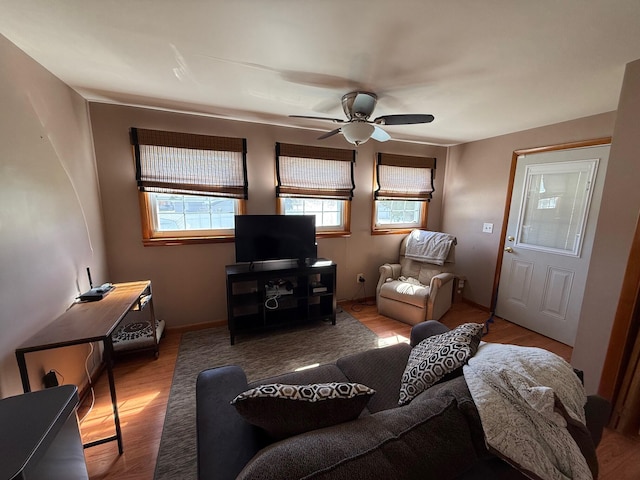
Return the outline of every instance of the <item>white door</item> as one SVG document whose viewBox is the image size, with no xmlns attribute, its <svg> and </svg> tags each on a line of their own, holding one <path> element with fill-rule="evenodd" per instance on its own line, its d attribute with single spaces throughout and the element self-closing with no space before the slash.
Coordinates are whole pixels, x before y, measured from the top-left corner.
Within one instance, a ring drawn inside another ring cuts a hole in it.
<svg viewBox="0 0 640 480">
<path fill-rule="evenodd" d="M 566 344 L 573 346 L 580 317 L 580 313 L 609 152 L 609 145 L 523 155 L 518 158 L 510 210 L 495 315 Z"/>
</svg>

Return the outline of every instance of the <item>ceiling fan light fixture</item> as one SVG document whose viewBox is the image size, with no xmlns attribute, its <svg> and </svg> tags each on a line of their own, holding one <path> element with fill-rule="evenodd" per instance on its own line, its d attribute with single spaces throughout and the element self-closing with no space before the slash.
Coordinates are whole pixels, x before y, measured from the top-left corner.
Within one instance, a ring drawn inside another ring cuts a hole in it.
<svg viewBox="0 0 640 480">
<path fill-rule="evenodd" d="M 367 141 L 374 132 L 375 128 L 372 124 L 366 122 L 354 121 L 345 124 L 340 128 L 347 141 L 357 146 Z"/>
<path fill-rule="evenodd" d="M 377 101 L 377 97 L 373 92 L 357 91 L 346 93 L 342 98 L 342 105 L 347 120 L 333 118 L 299 115 L 290 115 L 291 117 L 330 121 L 344 125 L 318 137 L 319 140 L 326 139 L 341 132 L 347 141 L 357 146 L 366 142 L 370 138 L 380 142 L 390 141 L 390 135 L 377 125 L 402 125 L 428 123 L 434 121 L 434 116 L 430 114 L 394 114 L 379 116 L 372 121 L 368 120 L 375 108 Z"/>
</svg>

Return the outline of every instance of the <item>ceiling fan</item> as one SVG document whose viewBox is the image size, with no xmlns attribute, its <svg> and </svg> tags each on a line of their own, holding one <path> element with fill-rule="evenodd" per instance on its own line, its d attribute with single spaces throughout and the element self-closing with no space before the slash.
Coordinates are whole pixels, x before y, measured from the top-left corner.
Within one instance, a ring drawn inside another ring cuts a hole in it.
<svg viewBox="0 0 640 480">
<path fill-rule="evenodd" d="M 402 114 L 386 115 L 378 117 L 373 120 L 368 120 L 375 108 L 377 101 L 377 95 L 371 92 L 356 91 L 345 94 L 342 98 L 342 106 L 347 120 L 314 116 L 292 115 L 289 117 L 325 120 L 343 124 L 344 125 L 322 135 L 317 139 L 325 139 L 341 132 L 345 139 L 356 146 L 366 142 L 370 138 L 382 142 L 387 141 L 392 137 L 378 125 L 397 125 L 427 123 L 434 121 L 434 116 L 429 114 Z"/>
</svg>

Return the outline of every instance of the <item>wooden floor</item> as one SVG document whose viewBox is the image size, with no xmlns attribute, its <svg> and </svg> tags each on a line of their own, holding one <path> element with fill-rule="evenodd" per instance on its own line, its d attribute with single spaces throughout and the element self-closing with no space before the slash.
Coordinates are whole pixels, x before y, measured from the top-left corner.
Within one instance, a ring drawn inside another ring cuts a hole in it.
<svg viewBox="0 0 640 480">
<path fill-rule="evenodd" d="M 150 354 L 132 355 L 118 360 L 114 369 L 124 448 L 124 454 L 118 455 L 117 444 L 112 442 L 84 450 L 90 479 L 144 480 L 153 478 L 155 465 L 170 388 L 181 335 L 179 331 L 168 329 L 161 343 L 161 353 L 157 360 Z M 640 437 L 626 437 L 607 429 L 598 450 L 600 466 L 600 480 L 640 480 Z M 508 343 L 545 348 L 569 360 L 572 348 L 500 319 L 496 319 L 484 341 L 500 343 Z M 81 428 L 85 442 L 114 434 L 108 385 L 106 375 L 102 375 L 95 385 L 96 398 L 94 406 L 82 423 Z M 379 315 L 375 305 L 345 304 L 344 309 L 358 319 L 380 337 L 391 343 L 409 338 L 410 326 Z M 442 318 L 442 323 L 450 327 L 469 322 L 483 323 L 488 317 L 487 312 L 459 302 Z M 80 418 L 84 415 L 91 400 L 90 395 L 79 411 Z"/>
</svg>

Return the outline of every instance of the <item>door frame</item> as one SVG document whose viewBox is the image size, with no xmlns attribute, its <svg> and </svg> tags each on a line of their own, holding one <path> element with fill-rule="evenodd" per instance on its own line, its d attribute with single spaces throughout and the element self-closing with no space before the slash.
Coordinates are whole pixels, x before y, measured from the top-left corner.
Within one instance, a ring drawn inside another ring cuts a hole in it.
<svg viewBox="0 0 640 480">
<path fill-rule="evenodd" d="M 598 390 L 598 394 L 609 400 L 615 406 L 612 416 L 610 425 L 617 430 L 620 419 L 623 405 L 626 401 L 631 378 L 640 376 L 640 369 L 637 364 L 631 361 L 633 349 L 640 327 L 640 217 L 637 222 L 634 236 L 623 281 L 620 297 L 613 323 L 609 343 Z"/>
<path fill-rule="evenodd" d="M 519 156 L 529 154 L 540 153 L 596 146 L 606 145 L 611 143 L 613 137 L 602 137 L 602 138 L 538 147 L 514 150 L 512 154 L 511 167 L 508 183 L 501 231 L 496 262 L 492 292 L 490 317 L 487 321 L 487 331 L 488 329 L 488 324 L 492 323 L 497 304 L 498 290 L 503 260 L 503 251 L 505 246 L 507 230 L 514 185 L 517 163 Z"/>
</svg>

